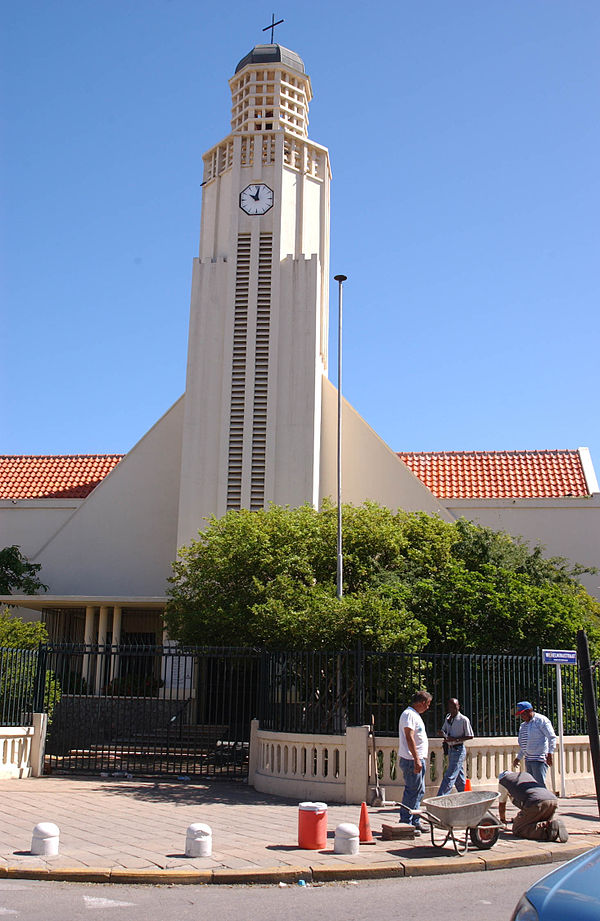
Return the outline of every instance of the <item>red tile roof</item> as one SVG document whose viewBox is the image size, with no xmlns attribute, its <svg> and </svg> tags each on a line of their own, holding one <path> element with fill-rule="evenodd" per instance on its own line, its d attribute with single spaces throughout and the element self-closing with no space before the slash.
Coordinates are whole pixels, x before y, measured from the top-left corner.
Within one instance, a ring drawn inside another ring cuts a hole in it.
<svg viewBox="0 0 600 921">
<path fill-rule="evenodd" d="M 120 461 L 124 455 L 43 455 L 41 456 L 0 456 L 0 499 L 67 498 L 85 498 Z"/>
<path fill-rule="evenodd" d="M 540 451 L 449 452 L 398 452 L 398 456 L 439 499 L 536 498 L 554 498 L 568 496 L 588 496 L 589 492 L 579 450 L 544 450 Z"/>
<path fill-rule="evenodd" d="M 575 450 L 555 450 L 549 451 L 447 452 L 399 452 L 398 456 L 439 499 L 528 498 L 552 498 L 568 496 L 587 496 L 589 492 L 579 452 Z M 85 498 L 119 462 L 124 455 L 78 455 L 0 456 L 0 499 L 65 498 Z"/>
</svg>

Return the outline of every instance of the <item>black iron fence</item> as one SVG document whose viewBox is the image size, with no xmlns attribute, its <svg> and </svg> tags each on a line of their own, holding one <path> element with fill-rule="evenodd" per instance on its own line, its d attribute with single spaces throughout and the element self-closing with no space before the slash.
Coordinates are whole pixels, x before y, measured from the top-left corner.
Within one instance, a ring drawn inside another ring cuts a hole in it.
<svg viewBox="0 0 600 921">
<path fill-rule="evenodd" d="M 513 714 L 516 701 L 526 699 L 558 725 L 556 668 L 542 665 L 541 653 L 534 656 L 380 653 L 357 649 L 328 652 L 290 652 L 249 649 L 129 645 L 50 644 L 36 650 L 0 649 L 0 717 L 3 725 L 30 725 L 32 713 L 44 709 L 50 717 L 45 759 L 48 770 L 239 777 L 247 773 L 250 721 L 257 716 L 263 728 L 286 732 L 342 734 L 347 726 L 369 723 L 373 715 L 378 735 L 396 735 L 399 715 L 416 690 L 423 687 L 433 693 L 433 705 L 424 717 L 429 734 L 435 736 L 444 719 L 448 697 L 458 697 L 478 737 L 515 736 L 518 724 Z M 562 666 L 563 712 L 565 734 L 586 733 L 578 666 Z M 600 675 L 596 673 L 596 696 L 600 691 Z"/>
<path fill-rule="evenodd" d="M 180 776 L 242 777 L 247 773 L 250 724 L 258 709 L 260 654 L 247 649 L 181 648 L 173 645 L 157 646 L 132 645 L 100 646 L 82 644 L 45 646 L 46 669 L 56 676 L 56 695 L 48 701 L 50 720 L 46 749 L 46 762 L 48 771 L 67 771 L 145 774 L 174 774 Z"/>
<path fill-rule="evenodd" d="M 4 726 L 32 726 L 32 713 L 38 708 L 43 709 L 43 700 L 40 700 L 40 690 L 37 684 L 40 678 L 39 665 L 39 649 L 0 648 L 0 724 Z"/>
<path fill-rule="evenodd" d="M 443 723 L 449 697 L 458 697 L 464 713 L 470 717 L 476 737 L 514 736 L 517 725 L 513 712 L 517 701 L 528 700 L 557 725 L 558 717 L 555 668 L 542 665 L 540 653 L 534 656 L 384 653 L 359 650 L 333 652 L 270 652 L 265 655 L 265 682 L 261 699 L 261 726 L 272 730 L 315 733 L 342 733 L 347 725 L 362 725 L 370 722 L 373 715 L 378 734 L 396 735 L 400 713 L 417 689 L 426 688 L 433 696 L 432 706 L 424 717 L 429 734 L 434 736 Z M 582 691 L 577 666 L 562 666 L 563 714 L 565 734 L 585 733 Z M 599 677 L 596 673 L 596 694 L 600 689 Z"/>
</svg>

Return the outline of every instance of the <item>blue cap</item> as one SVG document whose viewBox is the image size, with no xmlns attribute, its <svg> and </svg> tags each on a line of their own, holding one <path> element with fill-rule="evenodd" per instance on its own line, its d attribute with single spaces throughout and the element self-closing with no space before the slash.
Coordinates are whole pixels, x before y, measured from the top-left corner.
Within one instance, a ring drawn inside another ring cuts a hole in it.
<svg viewBox="0 0 600 921">
<path fill-rule="evenodd" d="M 524 711 L 530 710 L 534 710 L 532 703 L 528 701 L 522 701 L 517 703 L 516 708 L 516 713 L 518 714 Z"/>
</svg>

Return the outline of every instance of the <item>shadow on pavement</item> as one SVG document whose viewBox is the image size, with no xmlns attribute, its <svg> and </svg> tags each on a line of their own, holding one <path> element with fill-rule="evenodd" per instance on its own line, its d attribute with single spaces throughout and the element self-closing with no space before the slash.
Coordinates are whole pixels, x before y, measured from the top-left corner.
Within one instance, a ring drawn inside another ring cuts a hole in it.
<svg viewBox="0 0 600 921">
<path fill-rule="evenodd" d="M 127 797 L 149 803 L 171 803 L 187 805 L 210 803 L 253 806 L 258 805 L 290 805 L 297 806 L 297 800 L 287 799 L 259 793 L 239 781 L 204 782 L 163 780 L 135 778 L 130 780 L 118 778 L 102 778 L 97 776 L 93 778 L 77 778 L 77 784 L 88 782 L 104 793 L 112 796 Z M 53 782 L 59 783 L 64 780 L 72 783 L 74 778 L 62 778 L 54 777 Z"/>
<path fill-rule="evenodd" d="M 597 816 L 581 813 L 569 812 L 565 812 L 562 808 L 558 814 L 562 817 L 569 817 L 574 818 L 579 820 L 590 821 L 598 823 L 600 822 L 599 816 Z"/>
</svg>

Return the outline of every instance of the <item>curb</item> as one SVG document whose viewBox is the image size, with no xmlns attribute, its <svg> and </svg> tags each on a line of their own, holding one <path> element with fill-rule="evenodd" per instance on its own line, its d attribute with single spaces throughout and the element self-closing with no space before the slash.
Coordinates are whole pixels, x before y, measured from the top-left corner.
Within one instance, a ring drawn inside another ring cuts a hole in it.
<svg viewBox="0 0 600 921">
<path fill-rule="evenodd" d="M 526 865 L 544 865 L 569 860 L 590 850 L 590 844 L 549 851 L 515 851 L 512 855 L 492 856 L 471 855 L 452 859 L 440 857 L 426 859 L 375 864 L 338 864 L 334 866 L 319 865 L 303 867 L 284 867 L 200 870 L 165 869 L 83 868 L 31 868 L 8 866 L 0 867 L 0 878 L 72 882 L 128 884 L 179 885 L 219 885 L 297 883 L 301 880 L 308 883 L 424 876 L 486 871 L 519 867 Z"/>
</svg>

